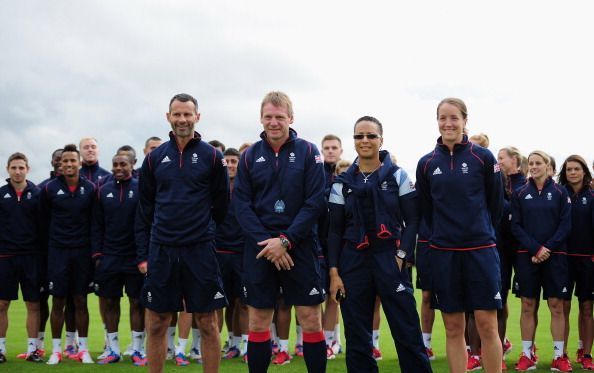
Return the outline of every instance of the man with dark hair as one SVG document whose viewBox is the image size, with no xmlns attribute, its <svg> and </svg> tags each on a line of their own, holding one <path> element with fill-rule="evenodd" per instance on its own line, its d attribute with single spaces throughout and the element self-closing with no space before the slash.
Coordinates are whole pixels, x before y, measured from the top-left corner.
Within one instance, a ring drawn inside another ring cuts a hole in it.
<svg viewBox="0 0 594 373">
<path fill-rule="evenodd" d="M 144 332 L 143 311 L 139 301 L 143 278 L 136 265 L 136 252 L 134 236 L 134 220 L 138 199 L 138 181 L 132 177 L 133 165 L 129 155 L 119 154 L 113 157 L 113 179 L 102 185 L 97 195 L 97 199 L 93 210 L 92 249 L 95 262 L 95 292 L 104 303 L 104 318 L 108 335 L 109 354 L 98 364 L 108 364 L 117 362 L 121 359 L 118 332 L 118 324 L 120 316 L 120 301 L 124 285 L 129 298 L 133 347 L 132 359 L 135 365 L 140 366 L 146 365 L 146 360 L 141 354 Z"/>
<path fill-rule="evenodd" d="M 225 145 L 221 142 L 217 140 L 213 140 L 209 141 L 209 144 L 216 148 L 218 150 L 224 153 L 226 149 Z"/>
<path fill-rule="evenodd" d="M 37 342 L 40 317 L 39 303 L 40 299 L 40 268 L 42 261 L 38 230 L 38 190 L 34 184 L 26 179 L 29 169 L 27 157 L 21 153 L 14 153 L 8 158 L 7 169 L 9 176 L 8 183 L 0 189 L 0 363 L 6 362 L 6 333 L 8 326 L 8 309 L 11 301 L 18 299 L 18 289 L 20 285 L 27 310 L 26 324 L 28 337 L 28 344 L 25 359 L 32 362 L 43 362 L 37 347 Z"/>
<path fill-rule="evenodd" d="M 264 131 L 260 134 L 261 139 L 242 154 L 233 196 L 236 216 L 244 232 L 244 282 L 243 295 L 248 306 L 249 322 L 248 365 L 251 372 L 266 372 L 270 363 L 271 351 L 270 327 L 280 287 L 285 305 L 295 306 L 298 319 L 303 330 L 304 358 L 309 372 L 326 372 L 326 347 L 321 322 L 321 305 L 326 295 L 321 283 L 320 272 L 314 228 L 319 217 L 325 208 L 323 161 L 315 145 L 297 137 L 297 133 L 289 127 L 293 122 L 292 102 L 283 92 L 270 92 L 263 100 L 261 106 L 261 121 Z"/>
<path fill-rule="evenodd" d="M 82 162 L 80 174 L 93 183 L 96 183 L 104 177 L 109 176 L 111 173 L 99 166 L 99 147 L 96 139 L 92 137 L 85 137 L 80 140 L 79 146 L 80 148 L 80 154 L 82 157 Z"/>
<path fill-rule="evenodd" d="M 42 219 L 48 230 L 48 289 L 53 298 L 51 316 L 53 351 L 47 363 L 51 365 L 57 364 L 62 360 L 61 345 L 61 336 L 67 296 L 71 296 L 74 302 L 76 330 L 79 334 L 79 352 L 73 358 L 84 363 L 93 363 L 88 350 L 88 331 L 89 317 L 87 303 L 87 294 L 92 281 L 90 230 L 91 226 L 91 211 L 96 189 L 95 185 L 80 174 L 80 153 L 74 144 L 65 145 L 61 160 L 62 174 L 48 183 L 40 192 L 40 206 Z"/>
<path fill-rule="evenodd" d="M 172 97 L 166 117 L 171 127 L 170 140 L 147 155 L 141 167 L 139 197 L 135 229 L 139 269 L 147 274 L 141 294 L 143 304 L 146 308 L 148 341 L 149 372 L 162 372 L 167 348 L 165 335 L 171 319 L 171 313 L 183 310 L 193 314 L 201 333 L 202 341 L 202 354 L 205 372 L 217 372 L 220 362 L 220 338 L 216 321 L 216 310 L 227 305 L 216 257 L 214 243 L 216 225 L 222 224 L 227 210 L 229 198 L 229 185 L 226 164 L 222 154 L 204 141 L 194 128 L 200 117 L 196 99 L 186 93 Z"/>
<path fill-rule="evenodd" d="M 148 138 L 145 142 L 145 146 L 143 150 L 143 152 L 145 156 L 153 150 L 160 146 L 163 142 L 162 139 L 156 136 L 153 136 Z"/>
</svg>

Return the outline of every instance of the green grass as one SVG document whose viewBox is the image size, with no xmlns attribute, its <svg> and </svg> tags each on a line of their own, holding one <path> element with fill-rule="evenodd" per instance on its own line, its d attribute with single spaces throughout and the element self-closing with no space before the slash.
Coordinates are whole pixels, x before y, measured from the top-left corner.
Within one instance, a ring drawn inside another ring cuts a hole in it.
<svg viewBox="0 0 594 373">
<path fill-rule="evenodd" d="M 57 366 L 48 366 L 44 364 L 35 364 L 16 359 L 17 354 L 24 351 L 26 346 L 25 319 L 26 313 L 23 301 L 16 301 L 11 304 L 9 312 L 9 329 L 7 335 L 8 363 L 0 365 L 0 371 L 9 372 L 89 372 L 145 371 L 147 369 L 133 367 L 128 360 L 108 366 L 85 365 L 72 361 L 65 361 Z M 538 354 L 540 359 L 538 372 L 549 372 L 552 355 L 552 342 L 549 330 L 550 314 L 545 302 L 541 302 L 539 314 L 539 326 L 536 343 L 539 348 Z M 509 297 L 510 318 L 508 324 L 508 336 L 514 344 L 513 350 L 506 360 L 509 368 L 513 368 L 521 349 L 519 322 L 520 305 L 517 298 Z M 395 348 L 386 322 L 382 319 L 381 330 L 381 348 L 384 358 L 379 364 L 380 371 L 391 372 L 399 372 Z M 100 353 L 103 346 L 103 332 L 100 321 L 96 297 L 89 295 L 89 303 L 91 326 L 89 333 L 91 350 L 94 358 Z M 437 358 L 432 364 L 434 372 L 448 372 L 445 356 L 445 337 L 441 316 L 437 312 L 433 338 L 433 348 Z M 122 301 L 122 319 L 120 325 L 120 342 L 123 349 L 130 341 L 127 302 Z M 302 358 L 295 358 L 290 364 L 283 366 L 270 366 L 269 372 L 297 373 L 307 371 Z M 577 302 L 574 301 L 571 317 L 571 331 L 569 339 L 570 358 L 574 358 L 577 340 Z M 247 366 L 237 359 L 231 361 L 222 361 L 220 372 L 247 372 Z M 344 354 L 339 354 L 337 359 L 328 362 L 328 372 L 346 372 Z M 167 362 L 165 371 L 170 372 L 181 372 L 196 371 L 197 367 L 194 363 L 188 368 L 177 367 L 171 362 Z M 51 353 L 51 338 L 48 325 L 46 335 L 46 350 Z M 294 346 L 294 327 L 292 327 L 291 341 L 290 346 Z M 417 299 L 420 303 L 420 291 L 416 291 Z M 578 371 L 578 366 L 574 363 L 574 369 Z"/>
</svg>

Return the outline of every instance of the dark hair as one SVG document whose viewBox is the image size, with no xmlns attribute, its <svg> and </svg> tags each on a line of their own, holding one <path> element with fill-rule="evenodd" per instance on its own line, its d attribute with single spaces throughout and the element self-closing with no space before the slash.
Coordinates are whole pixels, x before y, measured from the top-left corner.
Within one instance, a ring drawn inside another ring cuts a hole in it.
<svg viewBox="0 0 594 373">
<path fill-rule="evenodd" d="M 78 149 L 75 144 L 66 144 L 63 149 L 63 153 L 66 152 L 76 152 L 80 157 L 80 153 Z"/>
<path fill-rule="evenodd" d="M 224 156 L 233 156 L 240 157 L 241 155 L 239 151 L 237 149 L 233 148 L 228 148 L 223 152 Z"/>
<path fill-rule="evenodd" d="M 134 148 L 132 146 L 128 145 L 123 145 L 117 149 L 116 155 L 122 151 L 130 153 L 131 157 L 131 161 L 134 162 L 136 161 L 136 152 Z"/>
<path fill-rule="evenodd" d="M 181 94 L 177 94 L 171 98 L 169 105 L 169 109 L 171 112 L 171 106 L 174 101 L 186 102 L 190 101 L 194 104 L 196 113 L 198 110 L 198 103 L 196 99 L 192 96 L 188 94 L 184 93 L 179 93 Z"/>
<path fill-rule="evenodd" d="M 556 163 L 555 158 L 549 155 L 550 161 L 550 163 L 549 163 L 551 167 L 553 172 L 556 172 L 557 168 L 556 170 Z"/>
<path fill-rule="evenodd" d="M 25 154 L 19 152 L 15 152 L 9 156 L 7 163 L 7 167 L 10 166 L 10 163 L 15 160 L 23 160 L 27 166 L 28 168 L 28 160 Z"/>
<path fill-rule="evenodd" d="M 126 158 L 131 165 L 135 164 L 134 163 L 134 160 L 130 158 L 130 155 L 128 154 L 120 154 L 119 151 L 112 157 L 112 162 L 114 161 L 116 157 L 121 157 L 119 156 Z"/>
<path fill-rule="evenodd" d="M 145 148 L 148 147 L 150 141 L 162 141 L 162 139 L 156 136 L 151 136 L 153 137 L 149 137 L 145 142 Z"/>
<path fill-rule="evenodd" d="M 63 148 L 59 148 L 55 150 L 52 153 L 52 160 L 56 154 L 56 153 L 60 152 L 60 153 L 64 151 L 64 149 Z"/>
<path fill-rule="evenodd" d="M 224 152 L 226 148 L 224 144 L 221 142 L 217 140 L 212 140 L 208 142 L 211 145 L 216 148 L 221 148 L 223 152 Z"/>
<path fill-rule="evenodd" d="M 360 118 L 355 122 L 354 129 L 355 129 L 357 125 L 361 122 L 366 121 L 372 122 L 372 123 L 376 124 L 379 130 L 379 134 L 382 135 L 383 135 L 383 127 L 380 121 L 374 117 L 370 116 L 364 116 Z"/>
<path fill-rule="evenodd" d="M 322 145 L 322 147 L 324 142 L 334 140 L 338 141 L 341 146 L 342 146 L 342 144 L 341 139 L 337 136 L 333 134 L 328 134 L 324 136 L 321 142 Z"/>
<path fill-rule="evenodd" d="M 568 183 L 566 172 L 567 162 L 576 162 L 580 164 L 582 168 L 584 173 L 584 177 L 582 187 L 589 187 L 592 180 L 592 176 L 588 168 L 587 163 L 584 158 L 578 155 L 570 155 L 564 162 L 558 176 L 558 180 L 559 184 L 563 185 L 567 185 Z"/>
</svg>

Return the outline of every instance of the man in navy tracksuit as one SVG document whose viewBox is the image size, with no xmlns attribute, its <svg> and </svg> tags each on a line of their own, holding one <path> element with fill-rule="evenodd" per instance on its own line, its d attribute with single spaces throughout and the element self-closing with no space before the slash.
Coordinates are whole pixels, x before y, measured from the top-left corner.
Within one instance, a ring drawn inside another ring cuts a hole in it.
<svg viewBox="0 0 594 373">
<path fill-rule="evenodd" d="M 71 144 L 64 147 L 61 159 L 62 174 L 47 184 L 40 192 L 40 206 L 42 218 L 48 227 L 48 289 L 53 298 L 51 316 L 51 322 L 53 342 L 53 352 L 47 364 L 58 364 L 61 360 L 61 336 L 66 298 L 72 295 L 74 303 L 76 328 L 79 334 L 79 352 L 75 358 L 85 363 L 92 363 L 87 344 L 88 322 L 87 293 L 92 281 L 90 234 L 92 206 L 96 191 L 95 185 L 79 174 L 80 154 L 75 145 Z"/>
<path fill-rule="evenodd" d="M 27 311 L 27 320 L 28 348 L 25 356 L 26 360 L 34 362 L 42 362 L 40 353 L 37 349 L 37 340 L 40 316 L 39 303 L 40 298 L 41 246 L 39 241 L 38 206 L 38 189 L 34 184 L 26 179 L 29 168 L 27 157 L 21 153 L 14 153 L 8 158 L 7 167 L 9 178 L 6 185 L 0 188 L 0 363 L 4 363 L 6 359 L 6 333 L 8 325 L 8 319 L 7 312 L 11 301 L 18 299 L 18 288 L 20 284 Z"/>
<path fill-rule="evenodd" d="M 171 319 L 171 313 L 183 310 L 192 313 L 201 331 L 204 372 L 216 372 L 220 363 L 220 341 L 215 311 L 227 305 L 214 248 L 215 225 L 222 224 L 227 211 L 229 196 L 229 188 L 226 163 L 221 153 L 204 141 L 194 128 L 199 119 L 197 100 L 188 94 L 178 94 L 171 99 L 166 117 L 171 126 L 170 140 L 148 154 L 143 163 L 140 174 L 140 197 L 135 226 L 139 270 L 147 274 L 140 298 L 146 308 L 148 324 L 148 349 L 149 368 L 151 372 L 162 372 L 167 348 L 165 335 Z"/>
<path fill-rule="evenodd" d="M 145 366 L 146 360 L 141 354 L 141 343 L 144 339 L 144 327 L 143 312 L 139 302 L 140 294 L 144 277 L 137 268 L 134 232 L 134 221 L 138 200 L 138 180 L 132 177 L 133 163 L 128 155 L 115 155 L 113 159 L 113 178 L 102 185 L 99 190 L 93 211 L 92 247 L 93 257 L 95 261 L 95 293 L 105 301 L 105 311 L 104 318 L 108 335 L 108 343 L 110 353 L 100 364 L 114 363 L 120 361 L 120 349 L 118 337 L 119 305 L 124 285 L 130 304 L 131 325 L 133 337 L 133 353 L 131 357 L 135 365 Z"/>
<path fill-rule="evenodd" d="M 96 184 L 103 178 L 112 175 L 109 171 L 100 167 L 98 162 L 99 152 L 98 144 L 96 139 L 92 137 L 85 137 L 80 140 L 79 146 L 82 159 L 82 164 L 80 172 L 82 176 L 83 176 L 92 182 Z"/>
<path fill-rule="evenodd" d="M 318 219 L 325 207 L 323 162 L 316 146 L 297 137 L 297 133 L 289 127 L 293 121 L 292 103 L 287 95 L 281 92 L 271 92 L 265 96 L 261 106 L 261 122 L 264 128 L 261 139 L 242 154 L 234 192 L 235 213 L 245 235 L 244 264 L 244 295 L 248 308 L 250 326 L 248 350 L 248 363 L 250 372 L 267 372 L 271 354 L 270 325 L 280 287 L 285 305 L 294 305 L 303 331 L 304 357 L 309 372 L 324 372 L 326 365 L 326 348 L 321 323 L 321 304 L 324 300 L 325 292 L 321 285 L 319 263 L 317 255 L 314 229 Z"/>
</svg>

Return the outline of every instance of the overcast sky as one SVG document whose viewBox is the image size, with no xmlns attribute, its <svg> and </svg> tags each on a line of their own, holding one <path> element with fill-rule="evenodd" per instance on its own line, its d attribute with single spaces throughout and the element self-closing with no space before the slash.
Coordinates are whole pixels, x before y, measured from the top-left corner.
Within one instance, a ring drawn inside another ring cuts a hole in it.
<svg viewBox="0 0 594 373">
<path fill-rule="evenodd" d="M 384 147 L 396 155 L 401 166 L 413 173 L 419 158 L 433 148 L 438 134 L 434 108 L 444 96 L 460 97 L 468 103 L 470 133 L 487 132 L 494 153 L 503 146 L 514 145 L 526 153 L 538 148 L 553 154 L 559 163 L 572 152 L 583 155 L 591 164 L 594 73 L 592 2 L 512 1 L 491 2 L 425 1 L 240 1 L 114 1 L 53 1 L 0 0 L 0 162 L 4 162 L 16 150 L 28 154 L 32 168 L 30 179 L 36 183 L 48 176 L 51 151 L 86 136 L 96 136 L 101 148 L 100 164 L 109 170 L 111 157 L 119 145 L 130 144 L 141 154 L 145 138 L 155 135 L 166 138 L 169 128 L 164 116 L 170 96 L 184 91 L 198 98 L 202 117 L 196 128 L 206 140 L 216 139 L 236 148 L 244 141 L 256 141 L 261 130 L 258 105 L 266 92 L 279 89 L 289 94 L 295 105 L 295 128 L 301 137 L 317 143 L 327 132 L 342 136 L 346 158 L 353 158 L 352 125 L 359 116 L 375 115 L 385 126 Z"/>
</svg>

